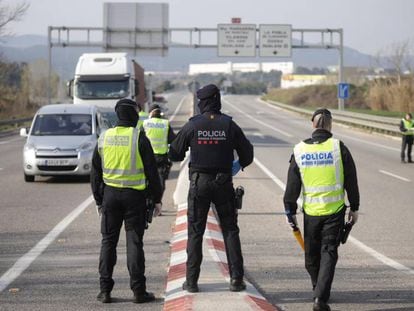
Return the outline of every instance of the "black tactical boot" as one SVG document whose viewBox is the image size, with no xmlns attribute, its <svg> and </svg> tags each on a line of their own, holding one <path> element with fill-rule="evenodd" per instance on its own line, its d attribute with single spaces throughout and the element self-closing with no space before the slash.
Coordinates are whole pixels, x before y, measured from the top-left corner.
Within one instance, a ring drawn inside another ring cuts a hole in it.
<svg viewBox="0 0 414 311">
<path fill-rule="evenodd" d="M 102 291 L 98 294 L 97 299 L 97 300 L 103 303 L 111 303 L 111 299 L 110 292 L 104 291 Z"/>
<path fill-rule="evenodd" d="M 133 302 L 136 303 L 143 303 L 150 302 L 155 300 L 155 297 L 153 293 L 144 291 L 146 292 L 134 292 L 134 298 Z"/>
<path fill-rule="evenodd" d="M 313 307 L 313 311 L 331 311 L 331 309 L 329 305 L 323 301 L 318 298 L 315 298 Z"/>
<path fill-rule="evenodd" d="M 236 279 L 231 279 L 230 284 L 230 291 L 235 292 L 237 292 L 242 291 L 246 289 L 246 285 L 242 278 L 234 278 Z"/>
<path fill-rule="evenodd" d="M 191 293 L 195 293 L 200 291 L 199 290 L 197 283 L 193 283 L 191 282 L 185 281 L 182 286 L 183 290 L 185 290 Z"/>
</svg>

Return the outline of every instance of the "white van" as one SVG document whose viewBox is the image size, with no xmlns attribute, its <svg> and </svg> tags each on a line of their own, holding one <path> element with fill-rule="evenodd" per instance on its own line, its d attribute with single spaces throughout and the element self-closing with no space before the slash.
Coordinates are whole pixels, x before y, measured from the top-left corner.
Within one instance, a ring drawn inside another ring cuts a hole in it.
<svg viewBox="0 0 414 311">
<path fill-rule="evenodd" d="M 26 182 L 33 182 L 36 175 L 46 176 L 63 175 L 89 175 L 91 170 L 91 165 L 93 152 L 96 145 L 98 136 L 103 129 L 110 126 L 107 121 L 102 119 L 99 109 L 92 105 L 55 104 L 41 107 L 37 112 L 34 118 L 29 133 L 25 127 L 20 130 L 20 135 L 28 138 L 23 150 L 23 162 L 24 178 Z"/>
</svg>

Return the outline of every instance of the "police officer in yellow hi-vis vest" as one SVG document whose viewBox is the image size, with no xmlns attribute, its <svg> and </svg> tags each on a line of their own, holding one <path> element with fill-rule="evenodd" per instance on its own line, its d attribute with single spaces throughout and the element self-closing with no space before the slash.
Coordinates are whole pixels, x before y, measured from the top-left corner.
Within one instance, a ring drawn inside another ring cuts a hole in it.
<svg viewBox="0 0 414 311">
<path fill-rule="evenodd" d="M 139 105 L 138 103 L 139 115 L 139 119 L 137 123 L 137 128 L 142 129 L 143 127 L 143 122 L 147 119 L 149 118 L 149 113 L 146 112 L 144 108 L 145 108 L 145 103 L 140 103 Z"/>
<path fill-rule="evenodd" d="M 162 118 L 160 105 L 156 104 L 152 104 L 149 110 L 149 118 L 143 121 L 143 125 L 146 135 L 150 141 L 152 146 L 157 164 L 158 169 L 164 190 L 165 190 L 165 180 L 168 179 L 169 172 L 172 164 L 168 157 L 168 148 L 169 144 L 173 141 L 176 136 L 168 120 Z"/>
<path fill-rule="evenodd" d="M 93 195 L 101 215 L 101 229 L 102 239 L 99 263 L 100 283 L 100 292 L 97 298 L 104 303 L 110 303 L 114 281 L 112 277 L 114 267 L 117 259 L 116 250 L 121 228 L 124 221 L 126 234 L 127 264 L 130 277 L 130 286 L 134 294 L 133 302 L 138 303 L 148 302 L 155 299 L 153 294 L 146 291 L 145 264 L 143 245 L 143 238 L 146 222 L 146 193 L 150 192 L 155 203 L 154 216 L 158 216 L 161 210 L 162 185 L 159 178 L 155 160 L 151 145 L 144 132 L 137 128 L 138 114 L 138 106 L 134 101 L 127 99 L 121 99 L 114 107 L 119 120 L 115 128 L 111 128 L 100 135 L 98 145 L 94 152 L 92 163 L 91 184 Z"/>
<path fill-rule="evenodd" d="M 407 148 L 407 159 L 409 163 L 413 163 L 411 155 L 413 141 L 414 133 L 414 120 L 413 122 L 411 113 L 407 113 L 400 123 L 400 130 L 402 134 L 401 160 L 402 163 L 405 163 L 405 151 Z"/>
<path fill-rule="evenodd" d="M 294 147 L 294 153 L 291 158 L 289 167 L 287 184 L 284 196 L 285 211 L 289 225 L 293 227 L 297 226 L 296 214 L 297 208 L 297 200 L 302 190 L 303 201 L 304 223 L 305 257 L 305 266 L 311 278 L 314 299 L 313 310 L 330 310 L 328 303 L 338 256 L 338 248 L 344 228 L 346 208 L 344 198 L 346 192 L 350 205 L 348 220 L 349 224 L 355 224 L 358 218 L 359 200 L 359 192 L 355 165 L 349 149 L 340 141 L 332 137 L 331 131 L 332 123 L 332 117 L 330 111 L 326 109 L 317 109 L 312 116 L 313 126 L 315 130 L 310 138 L 301 142 Z"/>
</svg>

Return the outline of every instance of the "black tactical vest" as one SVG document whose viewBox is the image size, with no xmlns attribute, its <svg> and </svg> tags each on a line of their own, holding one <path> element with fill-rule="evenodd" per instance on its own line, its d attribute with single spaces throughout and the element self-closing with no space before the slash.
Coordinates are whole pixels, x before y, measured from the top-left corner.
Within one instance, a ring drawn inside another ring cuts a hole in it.
<svg viewBox="0 0 414 311">
<path fill-rule="evenodd" d="M 191 149 L 191 156 L 190 165 L 193 170 L 198 171 L 211 173 L 222 172 L 226 173 L 231 172 L 233 157 L 233 144 L 232 139 L 230 136 L 230 128 L 232 120 L 229 116 L 223 114 L 219 115 L 198 115 L 191 119 L 194 124 L 195 132 L 190 145 Z"/>
</svg>

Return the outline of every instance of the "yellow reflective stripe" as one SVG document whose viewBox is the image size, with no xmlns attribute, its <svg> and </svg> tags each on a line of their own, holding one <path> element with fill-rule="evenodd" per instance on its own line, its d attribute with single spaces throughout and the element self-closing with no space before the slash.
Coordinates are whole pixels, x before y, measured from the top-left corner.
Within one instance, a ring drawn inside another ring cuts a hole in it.
<svg viewBox="0 0 414 311">
<path fill-rule="evenodd" d="M 136 169 L 132 170 L 126 169 L 128 170 L 116 169 L 110 169 L 104 168 L 103 171 L 103 173 L 114 175 L 126 175 L 124 176 L 130 175 L 144 174 L 144 169 Z"/>
<path fill-rule="evenodd" d="M 133 180 L 135 181 L 127 180 L 120 180 L 107 178 L 103 178 L 103 179 L 106 184 L 124 186 L 138 186 L 145 185 L 146 181 L 145 179 Z"/>
<path fill-rule="evenodd" d="M 313 197 L 304 195 L 303 198 L 304 205 L 305 203 L 312 204 L 326 204 L 338 202 L 343 200 L 344 198 L 344 194 L 341 194 L 336 196 L 332 196 L 320 197 L 322 196 Z"/>
<path fill-rule="evenodd" d="M 335 184 L 337 185 L 327 186 L 322 186 L 310 187 L 306 187 L 306 192 L 311 193 L 328 192 L 341 190 L 343 186 L 340 184 Z"/>
</svg>

